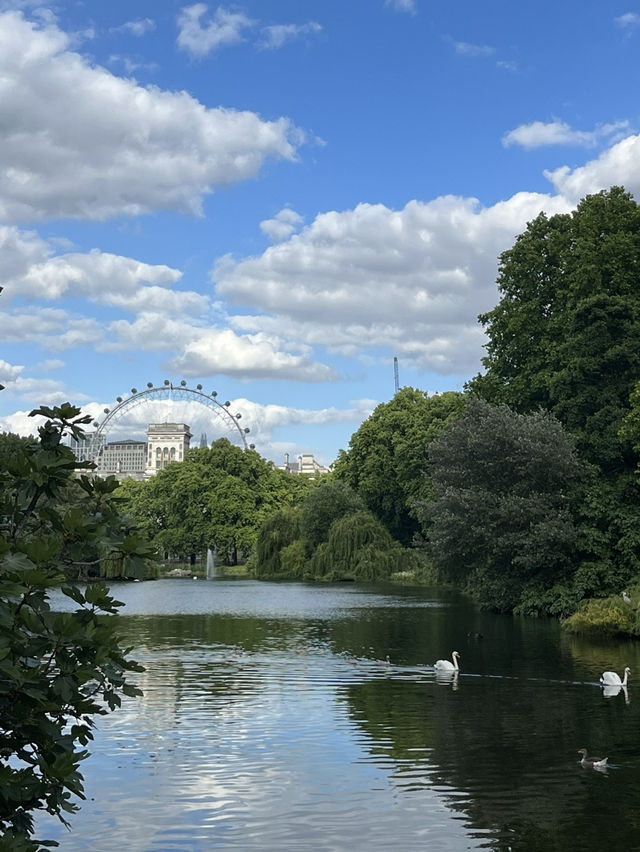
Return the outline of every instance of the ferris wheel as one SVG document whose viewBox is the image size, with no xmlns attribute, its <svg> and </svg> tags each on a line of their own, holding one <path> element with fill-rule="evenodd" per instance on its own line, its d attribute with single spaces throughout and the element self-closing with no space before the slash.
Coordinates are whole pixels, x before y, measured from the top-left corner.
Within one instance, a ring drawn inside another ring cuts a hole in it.
<svg viewBox="0 0 640 852">
<path fill-rule="evenodd" d="M 93 422 L 94 431 L 90 437 L 90 458 L 96 458 L 108 439 L 117 436 L 121 438 L 132 438 L 143 435 L 149 424 L 171 421 L 184 423 L 190 427 L 194 436 L 200 431 L 201 437 L 226 437 L 229 441 L 245 450 L 255 449 L 255 444 L 248 443 L 249 427 L 241 426 L 242 413 L 232 413 L 230 401 L 219 402 L 217 391 L 205 392 L 201 383 L 194 388 L 188 387 L 184 379 L 176 385 L 166 378 L 162 385 L 156 386 L 149 381 L 144 389 L 131 388 L 130 395 L 117 397 L 116 404 L 113 408 L 104 408 L 104 418 Z"/>
</svg>

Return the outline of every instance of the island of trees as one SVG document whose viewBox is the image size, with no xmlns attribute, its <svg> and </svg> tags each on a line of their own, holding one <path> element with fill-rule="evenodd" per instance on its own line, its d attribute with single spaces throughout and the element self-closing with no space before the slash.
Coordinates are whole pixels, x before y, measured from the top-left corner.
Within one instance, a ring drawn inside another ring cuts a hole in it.
<svg viewBox="0 0 640 852">
<path fill-rule="evenodd" d="M 373 411 L 340 453 L 332 473 L 311 479 L 279 471 L 254 451 L 242 451 L 222 438 L 207 448 L 190 450 L 183 462 L 170 465 L 149 481 L 135 482 L 73 475 L 79 466 L 62 439 L 68 433 L 78 438 L 87 419 L 71 406 L 34 411 L 48 419 L 36 438 L 0 437 L 0 472 L 0 849 L 33 852 L 44 847 L 32 837 L 34 810 L 44 809 L 62 818 L 83 789 L 79 765 L 91 736 L 93 717 L 117 706 L 122 694 L 136 694 L 126 675 L 138 667 L 119 646 L 112 618 L 118 606 L 100 581 L 80 591 L 78 581 L 154 577 L 163 561 L 178 560 L 193 566 L 213 549 L 219 563 L 265 580 L 440 582 L 459 588 L 484 606 L 503 613 L 560 617 L 567 629 L 640 635 L 640 207 L 623 188 L 616 187 L 585 198 L 571 214 L 537 217 L 500 257 L 497 306 L 479 317 L 488 339 L 482 371 L 460 392 L 435 394 L 405 387 Z M 47 590 L 55 583 L 77 607 L 69 613 L 52 613 Z"/>
</svg>

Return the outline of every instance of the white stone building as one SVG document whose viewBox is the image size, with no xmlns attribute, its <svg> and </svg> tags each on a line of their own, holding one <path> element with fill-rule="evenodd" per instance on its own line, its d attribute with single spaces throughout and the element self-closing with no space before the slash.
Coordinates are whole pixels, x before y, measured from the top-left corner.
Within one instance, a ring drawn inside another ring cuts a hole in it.
<svg viewBox="0 0 640 852">
<path fill-rule="evenodd" d="M 152 476 L 172 462 L 179 462 L 183 461 L 190 446 L 191 435 L 188 425 L 180 423 L 164 423 L 160 424 L 150 424 L 147 430 L 146 476 Z"/>
</svg>

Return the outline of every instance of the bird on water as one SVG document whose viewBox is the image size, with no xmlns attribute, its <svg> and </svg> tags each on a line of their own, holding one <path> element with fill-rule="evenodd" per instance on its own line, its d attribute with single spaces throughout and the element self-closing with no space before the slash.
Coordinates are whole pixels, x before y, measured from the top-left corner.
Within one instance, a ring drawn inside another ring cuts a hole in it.
<svg viewBox="0 0 640 852">
<path fill-rule="evenodd" d="M 590 757 L 588 754 L 587 749 L 583 748 L 578 750 L 578 753 L 582 755 L 581 762 L 583 766 L 597 769 L 601 769 L 607 766 L 608 757 L 601 758 L 597 757 Z"/>
<path fill-rule="evenodd" d="M 436 671 L 445 672 L 453 672 L 459 670 L 458 660 L 461 656 L 457 651 L 452 651 L 452 662 L 443 659 L 437 660 L 434 666 Z"/>
<path fill-rule="evenodd" d="M 604 686 L 627 686 L 628 677 L 631 673 L 630 667 L 625 667 L 623 674 L 624 678 L 622 680 L 616 672 L 610 671 L 605 671 L 600 678 L 600 683 Z"/>
</svg>

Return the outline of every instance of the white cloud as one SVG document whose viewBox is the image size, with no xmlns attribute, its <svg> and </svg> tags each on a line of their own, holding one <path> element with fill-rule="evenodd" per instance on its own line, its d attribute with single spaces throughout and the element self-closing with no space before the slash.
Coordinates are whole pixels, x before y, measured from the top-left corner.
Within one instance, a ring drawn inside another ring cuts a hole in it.
<svg viewBox="0 0 640 852">
<path fill-rule="evenodd" d="M 305 427 L 320 427 L 335 424 L 350 424 L 354 430 L 369 416 L 379 402 L 369 399 L 351 401 L 348 408 L 340 409 L 333 407 L 321 409 L 306 409 L 270 404 L 260 404 L 241 397 L 233 401 L 233 409 L 241 411 L 243 416 L 242 422 L 250 425 L 250 441 L 255 443 L 258 450 L 262 455 L 273 460 L 278 464 L 282 463 L 285 451 L 294 459 L 299 453 L 312 452 L 321 463 L 330 464 L 335 459 L 324 456 L 317 448 L 317 431 L 313 433 L 316 437 L 306 444 L 301 442 Z M 294 427 L 298 436 L 298 443 L 282 440 L 282 435 L 290 434 Z"/>
<path fill-rule="evenodd" d="M 0 383 L 6 387 L 11 383 L 15 383 L 20 375 L 24 371 L 24 366 L 15 366 L 0 358 Z"/>
<path fill-rule="evenodd" d="M 606 150 L 596 159 L 579 168 L 572 169 L 567 165 L 552 171 L 545 171 L 545 176 L 550 180 L 557 192 L 565 197 L 570 203 L 575 204 L 586 195 L 614 185 L 622 185 L 636 196 L 640 196 L 640 135 L 631 135 Z"/>
<path fill-rule="evenodd" d="M 485 45 L 478 45 L 462 41 L 451 40 L 454 50 L 457 55 L 473 57 L 486 57 L 491 55 L 496 51 L 493 47 Z"/>
<path fill-rule="evenodd" d="M 134 349 L 141 351 L 173 351 L 177 353 L 164 365 L 168 371 L 190 377 L 225 375 L 241 381 L 257 379 L 267 379 L 310 382 L 331 382 L 339 378 L 329 366 L 312 361 L 308 356 L 308 347 L 286 343 L 286 334 L 282 336 L 263 332 L 258 328 L 247 334 L 237 334 L 231 329 L 212 328 L 204 322 L 168 316 L 164 313 L 145 311 L 132 322 L 117 320 L 109 324 L 107 342 L 103 342 L 100 347 L 103 351 Z"/>
<path fill-rule="evenodd" d="M 385 0 L 385 5 L 399 12 L 404 12 L 412 14 L 415 13 L 415 0 Z"/>
<path fill-rule="evenodd" d="M 614 19 L 615 25 L 623 29 L 634 29 L 640 25 L 640 14 L 633 12 L 629 12 L 615 18 Z"/>
<path fill-rule="evenodd" d="M 252 379 L 270 379 L 309 382 L 320 382 L 335 381 L 338 377 L 330 367 L 311 361 L 306 357 L 283 351 L 279 341 L 270 339 L 263 334 L 239 336 L 229 329 L 223 330 L 207 330 L 199 338 L 187 342 L 181 354 L 168 362 L 167 369 L 188 377 L 222 375 L 233 377 L 242 381 Z"/>
<path fill-rule="evenodd" d="M 185 92 L 168 92 L 114 76 L 104 68 L 91 66 L 85 58 L 69 50 L 69 37 L 53 25 L 41 28 L 14 12 L 0 13 L 0 111 L 3 117 L 0 133 L 0 221 L 10 224 L 56 217 L 101 220 L 115 216 L 132 216 L 163 209 L 199 214 L 204 196 L 215 188 L 254 177 L 268 158 L 294 160 L 304 135 L 285 118 L 265 122 L 254 113 L 206 107 Z"/>
<path fill-rule="evenodd" d="M 593 131 L 582 131 L 573 129 L 570 125 L 562 121 L 556 120 L 552 122 L 535 121 L 528 124 L 521 125 L 505 134 L 502 140 L 503 146 L 517 145 L 528 150 L 546 146 L 564 146 L 593 147 L 604 139 L 618 136 L 628 130 L 629 126 L 628 121 L 621 121 L 613 123 L 598 125 Z"/>
<path fill-rule="evenodd" d="M 98 345 L 102 339 L 104 334 L 102 325 L 93 319 L 75 316 L 62 309 L 31 307 L 27 313 L 19 311 L 0 313 L 0 326 L 2 330 L 2 338 L 5 343 L 37 343 L 46 349 L 52 351 L 61 351 L 77 346 Z"/>
<path fill-rule="evenodd" d="M 202 57 L 223 46 L 235 44 L 243 41 L 243 31 L 254 26 L 255 22 L 242 12 L 233 12 L 220 5 L 209 21 L 203 24 L 202 19 L 209 9 L 205 3 L 198 3 L 182 9 L 177 20 L 179 31 L 177 42 L 179 47 L 195 57 Z"/>
<path fill-rule="evenodd" d="M 93 250 L 86 254 L 74 253 L 62 255 L 29 265 L 23 274 L 9 278 L 4 277 L 3 265 L 0 261 L 0 272 L 6 288 L 6 295 L 10 298 L 44 299 L 54 301 L 71 296 L 81 296 L 103 304 L 126 304 L 126 298 L 137 298 L 142 283 L 169 286 L 180 279 L 181 272 L 164 265 L 154 266 L 129 258 Z"/>
<path fill-rule="evenodd" d="M 301 215 L 289 208 L 284 208 L 273 218 L 260 222 L 260 230 L 273 242 L 279 242 L 290 237 L 296 231 L 303 220 Z"/>
<path fill-rule="evenodd" d="M 310 226 L 258 256 L 237 261 L 228 256 L 219 259 L 212 272 L 218 294 L 233 304 L 249 305 L 268 316 L 234 316 L 233 326 L 246 333 L 259 331 L 327 348 L 342 355 L 373 353 L 383 347 L 402 351 L 416 366 L 442 373 L 463 373 L 478 366 L 483 339 L 477 323 L 477 314 L 494 306 L 497 294 L 495 284 L 498 255 L 542 208 L 553 213 L 569 209 L 563 199 L 530 193 L 519 193 L 506 201 L 484 209 L 477 200 L 446 196 L 427 203 L 412 201 L 399 211 L 380 205 L 361 204 L 351 211 L 321 213 Z"/>
<path fill-rule="evenodd" d="M 151 31 L 155 30 L 156 26 L 155 21 L 147 17 L 145 18 L 128 21 L 121 25 L 110 29 L 110 32 L 114 33 L 118 33 L 122 32 L 130 34 L 136 37 L 140 37 Z"/>
<path fill-rule="evenodd" d="M 281 48 L 285 44 L 308 34 L 314 34 L 320 32 L 323 28 L 316 22 L 312 21 L 302 25 L 290 24 L 282 24 L 263 27 L 262 31 L 264 35 L 262 40 L 258 42 L 258 47 L 262 49 L 269 49 L 273 50 Z"/>
</svg>

